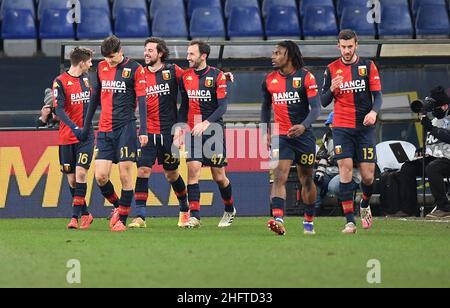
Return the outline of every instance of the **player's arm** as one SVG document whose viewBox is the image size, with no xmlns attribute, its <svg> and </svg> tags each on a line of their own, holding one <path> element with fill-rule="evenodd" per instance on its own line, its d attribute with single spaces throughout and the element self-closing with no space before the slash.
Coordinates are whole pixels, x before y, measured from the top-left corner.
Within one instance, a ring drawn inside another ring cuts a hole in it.
<svg viewBox="0 0 450 308">
<path fill-rule="evenodd" d="M 189 110 L 189 98 L 186 89 L 185 90 L 183 79 L 180 79 L 179 86 L 180 93 L 181 97 L 181 105 L 178 114 L 178 122 L 181 123 L 187 123 Z"/>
<path fill-rule="evenodd" d="M 334 96 L 332 88 L 331 72 L 329 68 L 327 68 L 324 74 L 324 83 L 322 88 L 321 99 L 321 104 L 324 108 L 330 105 L 333 101 Z"/>
<path fill-rule="evenodd" d="M 90 100 L 87 113 L 84 122 L 83 132 L 83 136 L 87 134 L 90 130 L 92 126 L 92 124 L 93 118 L 97 109 L 100 104 L 101 100 L 101 84 L 100 79 L 98 73 L 96 74 L 96 78 L 97 79 L 92 82 L 92 88 Z"/>
<path fill-rule="evenodd" d="M 145 146 L 148 141 L 147 126 L 147 105 L 146 80 L 145 71 L 143 67 L 139 66 L 135 73 L 135 84 L 134 86 L 138 103 L 139 108 L 140 122 L 140 129 L 139 131 L 140 139 L 144 139 L 147 138 L 147 140 L 141 140 L 141 146 Z M 146 138 L 140 138 L 144 136 Z"/>
<path fill-rule="evenodd" d="M 263 101 L 261 111 L 261 123 L 263 123 L 269 126 L 271 121 L 272 105 L 272 99 L 271 95 L 268 90 L 266 80 L 265 80 L 262 85 Z"/>
<path fill-rule="evenodd" d="M 381 82 L 379 72 L 375 64 L 371 60 L 371 66 L 369 79 L 370 87 L 370 91 L 373 97 L 373 102 L 372 111 L 365 117 L 363 125 L 367 126 L 371 126 L 375 125 L 378 115 L 382 108 L 383 98 L 381 90 Z"/>
<path fill-rule="evenodd" d="M 321 104 L 318 92 L 318 88 L 315 77 L 309 72 L 305 77 L 306 79 L 305 85 L 309 104 L 311 109 L 309 114 L 307 118 L 303 121 L 302 125 L 306 128 L 310 128 L 315 121 L 319 118 L 321 109 Z"/>
<path fill-rule="evenodd" d="M 59 117 L 60 121 L 70 128 L 76 137 L 80 139 L 81 134 L 81 130 L 69 117 L 65 111 L 65 105 L 66 97 L 63 85 L 61 81 L 57 79 L 53 85 L 53 95 L 55 111 L 56 115 Z"/>
</svg>

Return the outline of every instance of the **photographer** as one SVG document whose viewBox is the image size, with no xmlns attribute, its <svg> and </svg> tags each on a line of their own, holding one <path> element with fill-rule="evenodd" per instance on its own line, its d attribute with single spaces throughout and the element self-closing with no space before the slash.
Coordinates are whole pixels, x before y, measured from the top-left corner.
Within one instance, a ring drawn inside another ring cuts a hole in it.
<svg viewBox="0 0 450 308">
<path fill-rule="evenodd" d="M 50 88 L 46 88 L 44 94 L 45 92 L 44 101 L 44 106 L 42 107 L 40 116 L 36 121 L 37 128 L 43 127 L 52 128 L 57 127 L 59 123 L 59 122 L 55 114 L 53 106 L 53 100 L 52 91 Z"/>
<path fill-rule="evenodd" d="M 339 170 L 335 159 L 334 146 L 332 131 L 332 125 L 334 114 L 332 111 L 324 125 L 329 129 L 323 137 L 323 144 L 320 148 L 317 154 L 317 169 L 314 174 L 314 180 L 316 184 L 318 193 L 316 203 L 316 208 L 320 207 L 323 199 L 327 196 L 334 197 L 338 195 L 340 182 Z M 356 191 L 361 182 L 361 178 L 358 169 L 353 169 L 353 181 L 354 191 Z"/>
<path fill-rule="evenodd" d="M 416 177 L 422 177 L 422 167 L 425 159 L 426 172 L 425 176 L 429 179 L 432 194 L 435 200 L 435 210 L 427 216 L 427 218 L 436 219 L 450 218 L 450 205 L 447 198 L 447 189 L 443 179 L 450 177 L 450 121 L 449 108 L 450 100 L 443 87 L 437 87 L 431 91 L 430 98 L 426 98 L 425 101 L 419 101 L 413 102 L 412 107 L 413 111 L 422 114 L 421 121 L 424 129 L 427 133 L 425 157 L 409 162 L 405 163 L 400 172 L 400 191 L 404 193 L 401 199 L 403 203 L 402 209 L 409 215 L 415 216 L 418 214 L 417 187 Z M 432 112 L 433 120 L 429 120 L 427 113 Z"/>
</svg>

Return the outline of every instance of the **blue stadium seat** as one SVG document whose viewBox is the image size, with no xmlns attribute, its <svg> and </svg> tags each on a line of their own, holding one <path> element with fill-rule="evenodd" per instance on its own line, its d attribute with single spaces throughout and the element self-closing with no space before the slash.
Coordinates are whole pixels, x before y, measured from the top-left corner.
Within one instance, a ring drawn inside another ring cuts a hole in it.
<svg viewBox="0 0 450 308">
<path fill-rule="evenodd" d="M 200 8 L 219 8 L 222 10 L 221 0 L 188 0 L 188 11 L 187 11 L 189 20 L 191 18 L 193 13 L 195 9 Z"/>
<path fill-rule="evenodd" d="M 381 22 L 378 26 L 378 29 L 380 38 L 413 38 L 414 32 L 411 17 L 409 10 L 405 10 L 404 7 L 396 5 L 390 5 L 382 3 L 381 10 Z"/>
<path fill-rule="evenodd" d="M 22 10 L 18 9 L 8 9 L 4 11 L 4 14 L 2 32 L 2 39 L 37 39 L 37 31 L 34 17 L 32 13 L 29 9 Z"/>
<path fill-rule="evenodd" d="M 252 7 L 245 8 L 237 7 L 232 9 L 228 22 L 227 29 L 228 27 L 228 35 L 230 39 L 253 38 L 264 38 L 264 32 L 263 25 L 261 19 L 261 15 L 259 9 Z"/>
<path fill-rule="evenodd" d="M 225 39 L 226 35 L 225 27 L 221 8 L 197 8 L 193 13 L 190 22 L 190 36 L 193 38 L 206 38 Z"/>
<path fill-rule="evenodd" d="M 116 18 L 118 10 L 120 10 L 124 8 L 132 8 L 139 9 L 143 10 L 146 14 L 148 13 L 147 6 L 147 2 L 144 0 L 115 0 L 113 4 L 113 18 Z"/>
<path fill-rule="evenodd" d="M 67 1 L 55 0 L 39 0 L 38 9 L 38 19 L 41 19 L 44 11 L 47 9 L 67 9 L 66 4 L 67 6 Z"/>
<path fill-rule="evenodd" d="M 259 9 L 259 5 L 258 0 L 226 0 L 224 9 L 225 17 L 228 18 L 232 9 L 236 7 L 254 7 Z"/>
<path fill-rule="evenodd" d="M 150 18 L 153 19 L 154 15 L 155 15 L 157 10 L 161 9 L 165 9 L 175 11 L 182 11 L 184 15 L 185 14 L 185 10 L 184 1 L 182 0 L 152 0 L 150 6 Z"/>
<path fill-rule="evenodd" d="M 74 28 L 73 24 L 67 22 L 66 16 L 69 9 L 63 10 L 58 10 L 48 9 L 44 11 L 40 24 L 40 39 L 60 39 L 62 38 L 67 39 L 69 38 L 74 39 L 75 37 Z"/>
<path fill-rule="evenodd" d="M 152 25 L 152 31 L 154 36 L 171 39 L 188 39 L 188 33 L 185 15 L 184 16 L 184 12 L 178 11 L 173 11 L 169 9 L 161 9 L 157 10 L 153 18 Z"/>
<path fill-rule="evenodd" d="M 334 9 L 334 7 L 333 0 L 301 0 L 299 8 L 300 16 L 304 16 L 306 11 L 309 6 L 315 6 L 330 7 Z"/>
<path fill-rule="evenodd" d="M 369 10 L 369 8 L 367 8 L 367 0 L 337 0 L 336 4 L 337 14 L 339 18 L 342 16 L 343 11 L 345 7 L 355 6 L 360 7 L 365 7 L 367 13 Z"/>
<path fill-rule="evenodd" d="M 3 18 L 5 11 L 17 9 L 18 10 L 29 11 L 32 15 L 34 19 L 36 15 L 33 0 L 3 0 L 0 7 L 0 20 L 3 19 Z"/>
<path fill-rule="evenodd" d="M 108 36 L 112 34 L 111 22 L 110 17 L 103 9 L 82 9 L 81 16 L 81 23 L 78 24 L 77 29 L 77 38 L 81 40 L 88 39 L 103 39 Z"/>
<path fill-rule="evenodd" d="M 149 25 L 147 14 L 143 10 L 139 9 L 131 8 L 124 8 L 117 11 L 117 15 L 115 21 L 115 33 L 118 37 L 129 38 L 141 38 L 150 36 Z"/>
<path fill-rule="evenodd" d="M 296 0 L 264 0 L 262 4 L 262 13 L 264 17 L 267 16 L 267 15 L 271 9 L 272 8 L 278 6 L 292 7 L 296 9 L 297 11 L 297 7 Z"/>
<path fill-rule="evenodd" d="M 312 38 L 322 37 L 326 37 L 331 39 L 336 37 L 338 33 L 338 29 L 334 8 L 327 6 L 324 7 L 320 6 L 307 6 L 303 20 L 303 32 L 306 39 Z"/>
<path fill-rule="evenodd" d="M 274 39 L 280 37 L 293 37 L 297 39 L 301 38 L 301 32 L 299 20 L 298 15 L 296 8 L 290 7 L 278 6 L 271 9 L 266 17 L 266 34 L 269 39 Z"/>
<path fill-rule="evenodd" d="M 351 29 L 355 31 L 360 37 L 364 37 L 373 39 L 376 35 L 376 23 L 369 23 L 367 20 L 367 14 L 368 10 L 366 6 L 346 6 L 343 10 L 340 22 L 340 29 Z"/>
<path fill-rule="evenodd" d="M 416 33 L 418 38 L 437 37 L 448 38 L 450 34 L 450 27 L 449 16 L 445 5 L 423 5 L 418 8 L 416 23 Z"/>
<path fill-rule="evenodd" d="M 445 0 L 412 0 L 412 10 L 414 15 L 417 15 L 419 8 L 424 5 L 445 5 L 447 4 Z"/>
<path fill-rule="evenodd" d="M 86 8 L 93 9 L 91 8 L 99 9 L 103 9 L 107 11 L 108 12 L 110 12 L 109 0 L 80 0 L 81 7 L 84 9 L 88 9 Z"/>
</svg>

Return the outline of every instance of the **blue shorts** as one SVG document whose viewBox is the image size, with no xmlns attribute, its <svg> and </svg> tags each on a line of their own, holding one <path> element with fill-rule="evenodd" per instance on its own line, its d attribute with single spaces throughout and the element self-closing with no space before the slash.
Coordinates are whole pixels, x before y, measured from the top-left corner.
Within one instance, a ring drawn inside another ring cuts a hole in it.
<svg viewBox="0 0 450 308">
<path fill-rule="evenodd" d="M 137 147 L 138 141 L 136 123 L 134 121 L 123 127 L 112 132 L 99 132 L 97 138 L 97 152 L 96 160 L 102 160 L 111 161 L 115 164 L 128 161 L 135 162 L 137 158 Z"/>
<path fill-rule="evenodd" d="M 287 136 L 272 136 L 272 159 L 277 160 L 288 160 L 292 161 L 296 164 L 304 167 L 313 168 L 315 162 L 316 148 L 316 143 L 315 138 L 311 130 L 307 130 L 302 136 L 295 138 L 290 138 Z"/>
<path fill-rule="evenodd" d="M 223 133 L 223 137 L 219 138 L 215 138 L 214 134 L 212 135 L 204 135 L 200 137 L 187 136 L 186 140 L 187 162 L 192 162 L 194 161 L 201 162 L 204 167 L 221 168 L 228 166 L 225 135 Z"/>
<path fill-rule="evenodd" d="M 354 129 L 346 128 L 332 128 L 335 151 L 335 156 L 336 160 L 352 158 L 355 163 L 377 163 L 376 144 L 376 129 L 373 127 L 369 127 L 365 128 L 358 128 Z"/>
<path fill-rule="evenodd" d="M 93 158 L 94 148 L 94 137 L 93 135 L 89 140 L 70 145 L 59 145 L 59 158 L 61 167 L 61 171 L 65 174 L 75 174 L 76 167 L 81 167 L 87 170 L 89 170 Z"/>
<path fill-rule="evenodd" d="M 180 157 L 178 149 L 175 147 L 172 148 L 173 142 L 173 135 L 156 135 L 150 134 L 148 144 L 143 148 L 138 148 L 138 155 L 137 164 L 138 168 L 145 167 L 152 168 L 155 164 L 157 159 L 159 165 L 163 165 L 164 170 L 169 171 L 173 171 L 177 170 L 180 164 Z"/>
</svg>

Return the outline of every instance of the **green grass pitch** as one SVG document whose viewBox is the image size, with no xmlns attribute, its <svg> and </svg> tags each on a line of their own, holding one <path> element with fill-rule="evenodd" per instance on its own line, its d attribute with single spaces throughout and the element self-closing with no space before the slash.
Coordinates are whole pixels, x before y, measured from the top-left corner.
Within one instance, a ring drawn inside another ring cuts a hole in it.
<svg viewBox="0 0 450 308">
<path fill-rule="evenodd" d="M 287 235 L 283 237 L 277 236 L 266 229 L 267 218 L 237 218 L 231 228 L 223 230 L 216 228 L 219 218 L 204 218 L 202 228 L 195 230 L 181 230 L 176 227 L 176 218 L 149 219 L 149 228 L 145 230 L 133 230 L 120 234 L 108 232 L 107 220 L 97 219 L 89 231 L 68 231 L 64 229 L 68 220 L 52 219 L 0 220 L 0 287 L 171 287 L 182 288 L 301 287 L 450 287 L 450 222 L 403 221 L 375 219 L 374 229 L 366 232 L 360 228 L 355 236 L 344 235 L 340 233 L 344 223 L 343 218 L 317 218 L 316 223 L 317 236 L 304 237 L 299 218 L 287 218 Z M 81 267 L 81 284 L 69 284 L 66 279 L 68 271 L 67 262 L 72 259 L 80 260 Z M 374 259 L 380 262 L 381 284 L 368 284 L 367 277 L 369 272 L 368 261 Z"/>
</svg>

